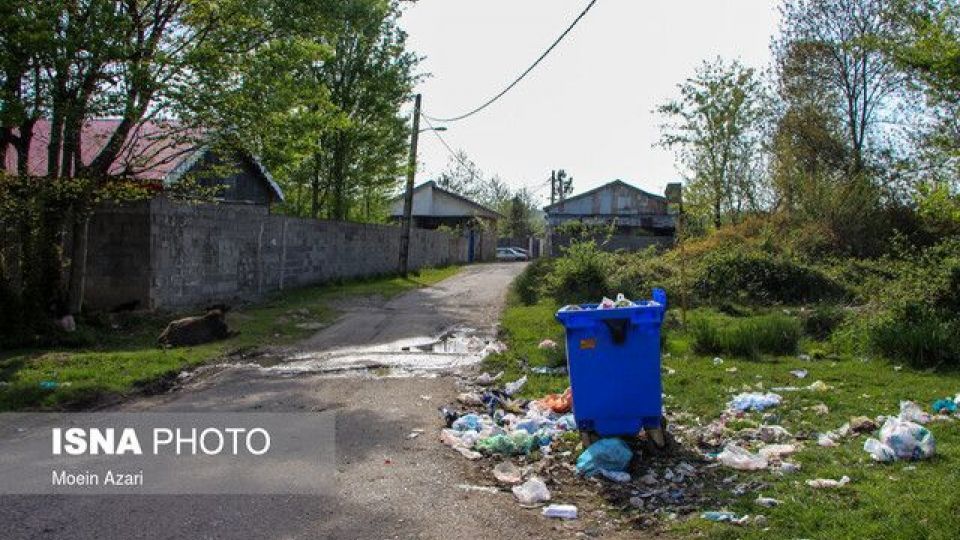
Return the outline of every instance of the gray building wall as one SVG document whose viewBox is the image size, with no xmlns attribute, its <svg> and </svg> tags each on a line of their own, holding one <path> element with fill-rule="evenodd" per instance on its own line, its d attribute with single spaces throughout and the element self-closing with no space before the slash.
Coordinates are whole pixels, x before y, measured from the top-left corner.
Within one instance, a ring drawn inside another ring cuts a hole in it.
<svg viewBox="0 0 960 540">
<path fill-rule="evenodd" d="M 175 203 L 162 198 L 135 205 L 105 208 L 97 212 L 92 223 L 86 294 L 87 306 L 97 309 L 107 309 L 136 299 L 149 309 L 176 309 L 221 302 L 254 300 L 269 292 L 336 280 L 389 274 L 397 271 L 400 229 L 394 226 L 302 219 L 269 214 L 267 208 L 259 205 Z M 411 236 L 410 268 L 414 269 L 467 262 L 467 239 L 442 232 L 414 229 Z M 496 239 L 490 236 L 481 242 L 482 260 L 494 260 Z"/>
</svg>

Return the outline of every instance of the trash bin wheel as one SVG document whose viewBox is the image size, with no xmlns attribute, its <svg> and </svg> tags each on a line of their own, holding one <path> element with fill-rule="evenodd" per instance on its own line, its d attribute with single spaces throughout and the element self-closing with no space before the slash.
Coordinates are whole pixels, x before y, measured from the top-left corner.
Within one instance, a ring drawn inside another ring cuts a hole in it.
<svg viewBox="0 0 960 540">
<path fill-rule="evenodd" d="M 584 430 L 579 430 L 582 446 L 586 449 L 594 443 L 600 440 L 601 437 L 593 430 Z"/>
<path fill-rule="evenodd" d="M 646 428 L 645 431 L 649 440 L 650 440 L 658 451 L 666 451 L 673 441 L 671 436 L 667 430 L 667 421 L 665 417 L 661 417 L 660 423 L 660 427 L 656 428 Z"/>
</svg>

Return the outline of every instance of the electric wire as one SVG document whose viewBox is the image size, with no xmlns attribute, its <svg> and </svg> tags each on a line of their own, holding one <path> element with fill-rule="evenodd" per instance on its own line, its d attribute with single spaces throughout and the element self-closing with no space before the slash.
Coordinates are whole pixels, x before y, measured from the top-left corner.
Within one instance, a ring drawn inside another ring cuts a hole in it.
<svg viewBox="0 0 960 540">
<path fill-rule="evenodd" d="M 482 111 L 500 99 L 516 86 L 540 64 L 564 39 L 588 13 L 594 6 L 598 0 L 591 0 L 586 7 L 557 39 L 517 78 L 499 93 L 478 107 L 463 114 L 456 116 L 445 118 L 434 117 L 424 114 L 422 116 L 436 122 L 442 122 L 446 123 L 459 121 L 469 117 Z"/>
</svg>

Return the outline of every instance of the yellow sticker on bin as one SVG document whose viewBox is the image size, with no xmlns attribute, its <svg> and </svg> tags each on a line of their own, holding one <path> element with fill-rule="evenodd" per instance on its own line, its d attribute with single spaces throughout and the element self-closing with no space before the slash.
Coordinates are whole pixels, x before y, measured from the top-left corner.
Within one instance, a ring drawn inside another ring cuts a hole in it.
<svg viewBox="0 0 960 540">
<path fill-rule="evenodd" d="M 580 350 L 591 349 L 596 349 L 596 338 L 588 338 L 586 339 L 580 339 Z"/>
</svg>

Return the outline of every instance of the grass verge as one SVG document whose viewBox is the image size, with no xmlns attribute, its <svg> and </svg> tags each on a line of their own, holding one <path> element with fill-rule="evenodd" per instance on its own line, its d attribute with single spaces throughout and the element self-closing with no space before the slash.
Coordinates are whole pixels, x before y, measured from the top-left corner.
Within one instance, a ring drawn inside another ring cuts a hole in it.
<svg viewBox="0 0 960 540">
<path fill-rule="evenodd" d="M 461 267 L 448 267 L 437 269 L 424 269 L 416 276 L 405 278 L 395 276 L 297 289 L 275 295 L 263 302 L 228 312 L 228 325 L 239 333 L 230 339 L 194 347 L 164 349 L 157 347 L 156 338 L 173 316 L 133 315 L 121 318 L 105 318 L 77 328 L 89 345 L 77 348 L 39 349 L 14 351 L 0 355 L 0 411 L 58 408 L 81 408 L 111 396 L 121 396 L 162 386 L 164 381 L 177 375 L 181 370 L 209 362 L 236 352 L 264 346 L 288 344 L 308 336 L 337 316 L 332 303 L 346 298 L 368 296 L 392 297 L 412 289 L 433 284 L 456 274 Z"/>
<path fill-rule="evenodd" d="M 924 462 L 876 464 L 863 449 L 864 436 L 847 439 L 837 448 L 818 447 L 813 440 L 802 441 L 802 449 L 792 460 L 802 464 L 801 472 L 778 477 L 772 473 L 727 471 L 737 479 L 730 486 L 749 481 L 762 482 L 762 489 L 734 497 L 734 503 L 726 508 L 702 508 L 675 521 L 666 521 L 662 534 L 668 537 L 700 537 L 724 539 L 803 538 L 953 539 L 960 528 L 960 466 L 960 421 L 938 421 L 927 425 L 937 439 L 937 456 Z M 913 400 L 928 410 L 933 400 L 960 393 L 960 374 L 953 372 L 932 373 L 900 366 L 905 363 L 843 355 L 825 360 L 806 360 L 794 355 L 763 355 L 726 355 L 722 364 L 714 365 L 711 355 L 697 353 L 695 332 L 671 327 L 663 356 L 665 405 L 669 413 L 685 413 L 679 422 L 693 426 L 707 423 L 719 416 L 732 396 L 743 391 L 765 391 L 777 387 L 804 387 L 820 379 L 832 388 L 826 391 L 799 390 L 781 393 L 784 404 L 770 411 L 780 417 L 775 421 L 794 434 L 811 434 L 836 429 L 854 416 L 896 415 L 901 400 Z M 563 390 L 569 383 L 566 376 L 537 375 L 530 372 L 531 367 L 555 365 L 562 362 L 563 331 L 553 318 L 557 305 L 548 301 L 526 306 L 516 299 L 509 304 L 502 319 L 502 334 L 510 350 L 487 358 L 485 369 L 506 371 L 505 380 L 513 380 L 525 373 L 530 379 L 522 394 L 530 398 Z M 728 510 L 743 514 L 764 514 L 768 524 L 741 527 L 710 522 L 699 518 L 699 511 Z M 848 474 L 853 482 L 837 490 L 817 490 L 806 486 L 805 479 L 836 478 Z M 773 509 L 755 505 L 758 494 L 779 499 L 784 503 Z M 747 413 L 737 427 L 761 425 L 761 413 Z M 536 345 L 546 337 L 562 345 L 557 351 L 541 351 Z M 634 512 L 639 520 L 643 511 L 606 504 L 617 514 Z M 807 352 L 824 344 L 814 341 L 801 341 L 799 347 Z M 713 322 L 724 331 L 733 321 L 717 316 Z M 809 371 L 806 379 L 798 379 L 789 371 L 799 369 Z M 827 405 L 827 415 L 813 411 L 813 405 Z"/>
</svg>

